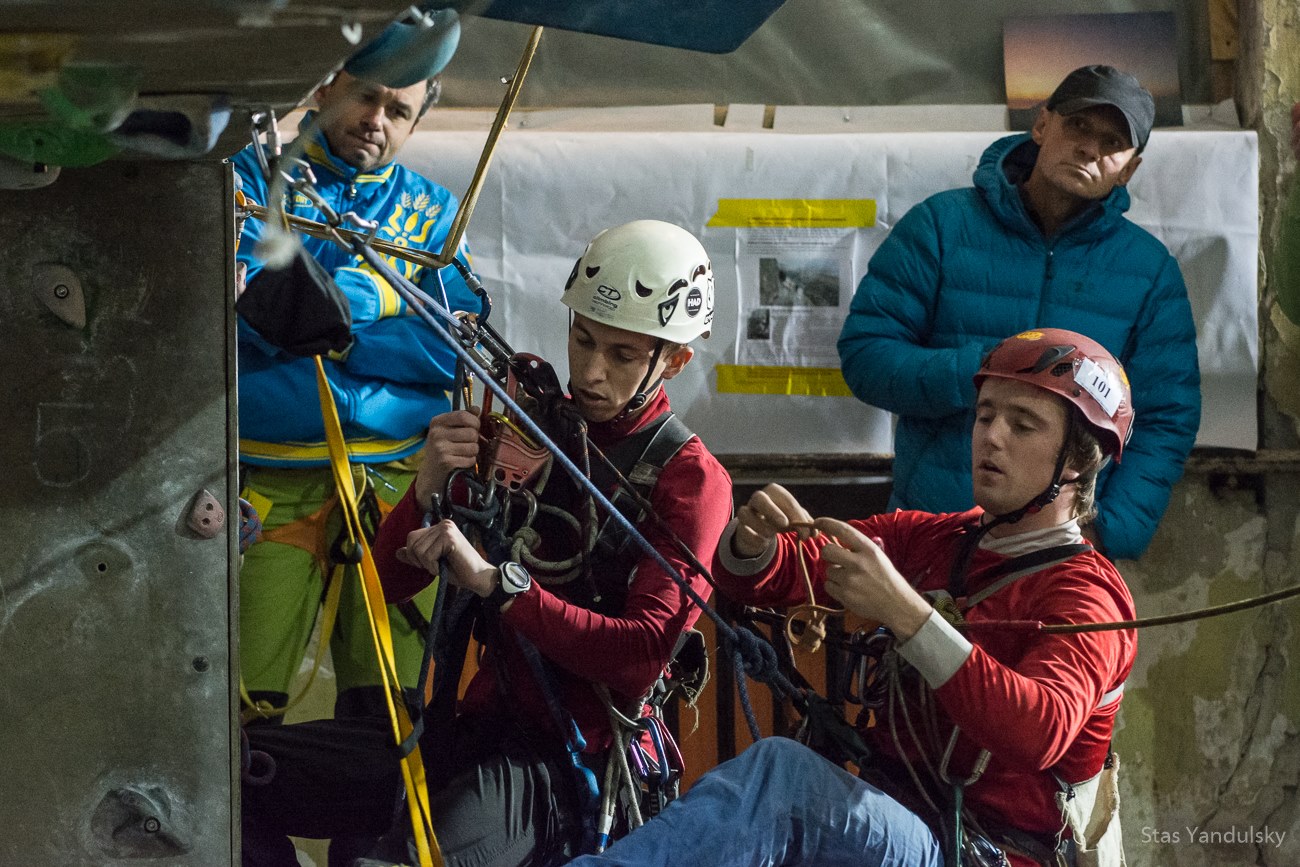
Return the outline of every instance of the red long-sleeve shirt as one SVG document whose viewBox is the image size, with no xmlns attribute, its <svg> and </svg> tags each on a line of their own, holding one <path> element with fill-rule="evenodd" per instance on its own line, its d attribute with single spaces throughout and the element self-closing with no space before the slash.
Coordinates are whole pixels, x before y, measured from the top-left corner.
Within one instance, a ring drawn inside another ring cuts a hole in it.
<svg viewBox="0 0 1300 867">
<path fill-rule="evenodd" d="M 941 739 L 945 744 L 954 723 L 962 730 L 949 767 L 953 776 L 967 776 L 981 747 L 992 753 L 986 771 L 965 793 L 966 804 L 976 813 L 1040 835 L 1056 835 L 1063 825 L 1053 797 L 1059 788 L 1049 769 L 1068 783 L 1084 781 L 1099 772 L 1108 752 L 1119 701 L 1115 694 L 1131 670 L 1136 652 L 1136 633 L 1130 630 L 1058 635 L 1029 634 L 1010 630 L 974 629 L 966 633 L 972 648 L 953 674 L 933 691 L 939 710 Z M 1091 550 L 1013 582 L 965 612 L 967 622 L 1034 620 L 1049 624 L 1116 621 L 1134 618 L 1133 602 L 1121 575 L 1103 555 Z M 982 512 L 941 515 L 900 511 L 850 523 L 868 536 L 879 537 L 890 560 L 918 591 L 945 590 L 964 526 L 975 523 Z M 713 572 L 721 590 L 749 604 L 784 607 L 808 601 L 798 565 L 797 546 L 802 544 L 819 602 L 837 604 L 824 594 L 825 566 L 818 555 L 826 536 L 800 542 L 794 534 L 781 534 L 772 561 L 752 575 L 737 575 L 716 557 Z M 997 579 L 980 581 L 980 575 L 1007 557 L 980 547 L 967 568 L 969 595 Z M 880 753 L 895 754 L 886 719 L 864 733 Z M 906 748 L 909 738 L 901 721 L 898 730 Z M 929 756 L 936 767 L 941 756 Z"/>
<path fill-rule="evenodd" d="M 603 616 L 566 600 L 565 586 L 546 587 L 534 581 L 530 590 L 517 597 L 501 619 L 504 628 L 517 630 L 553 665 L 561 700 L 574 719 L 592 752 L 605 748 L 609 740 L 608 716 L 590 684 L 605 683 L 621 703 L 643 697 L 666 666 L 679 635 L 694 624 L 700 612 L 651 557 L 640 557 L 620 616 Z M 698 438 L 691 438 L 664 467 L 649 498 L 654 510 L 695 553 L 701 563 L 709 562 L 731 513 L 731 482 L 729 476 Z M 495 703 L 494 672 L 497 665 L 508 665 L 510 683 L 516 688 L 511 712 L 521 714 L 550 729 L 550 717 L 529 666 L 512 640 L 486 654 L 480 671 L 468 687 L 459 710 L 470 713 L 488 711 Z M 420 527 L 422 516 L 409 491 L 380 527 L 373 553 L 389 601 L 408 599 L 433 581 L 430 572 L 398 562 L 394 552 L 405 544 L 408 533 Z M 589 437 L 602 452 L 646 425 L 670 407 L 662 389 L 643 411 L 619 423 L 591 424 Z M 710 591 L 706 580 L 684 560 L 665 532 L 647 518 L 637 527 L 650 543 L 706 600 Z"/>
</svg>

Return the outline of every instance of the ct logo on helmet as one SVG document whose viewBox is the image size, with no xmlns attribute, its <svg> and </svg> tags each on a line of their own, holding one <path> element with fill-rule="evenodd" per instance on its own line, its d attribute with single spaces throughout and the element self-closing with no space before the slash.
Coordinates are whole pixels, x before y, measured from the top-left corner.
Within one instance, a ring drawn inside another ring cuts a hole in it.
<svg viewBox="0 0 1300 867">
<path fill-rule="evenodd" d="M 597 284 L 595 292 L 591 297 L 591 309 L 607 312 L 617 311 L 622 296 L 619 290 L 605 284 Z"/>
</svg>

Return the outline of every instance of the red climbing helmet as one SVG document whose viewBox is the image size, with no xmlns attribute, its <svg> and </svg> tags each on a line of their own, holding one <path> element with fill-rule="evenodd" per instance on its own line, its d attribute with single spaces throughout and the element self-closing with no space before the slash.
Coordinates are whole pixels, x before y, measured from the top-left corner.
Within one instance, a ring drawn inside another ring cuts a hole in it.
<svg viewBox="0 0 1300 867">
<path fill-rule="evenodd" d="M 977 391 L 985 378 L 994 377 L 1022 382 L 1044 389 L 1060 396 L 1079 409 L 1098 437 L 1104 452 L 1118 461 L 1130 435 L 1134 417 L 1129 380 L 1120 363 L 1101 345 L 1078 333 L 1061 329 L 1043 328 L 1023 332 L 1002 341 L 988 353 L 973 380 Z"/>
</svg>

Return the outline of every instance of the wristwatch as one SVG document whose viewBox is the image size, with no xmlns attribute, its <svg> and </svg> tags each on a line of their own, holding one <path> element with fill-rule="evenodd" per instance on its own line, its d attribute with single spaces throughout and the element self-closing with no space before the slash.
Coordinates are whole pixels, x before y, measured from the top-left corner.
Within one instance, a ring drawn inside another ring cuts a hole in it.
<svg viewBox="0 0 1300 867">
<path fill-rule="evenodd" d="M 517 562 L 511 561 L 504 561 L 497 569 L 497 585 L 487 597 L 487 601 L 494 609 L 498 610 L 517 596 L 527 591 L 532 586 L 532 578 L 527 569 Z"/>
</svg>

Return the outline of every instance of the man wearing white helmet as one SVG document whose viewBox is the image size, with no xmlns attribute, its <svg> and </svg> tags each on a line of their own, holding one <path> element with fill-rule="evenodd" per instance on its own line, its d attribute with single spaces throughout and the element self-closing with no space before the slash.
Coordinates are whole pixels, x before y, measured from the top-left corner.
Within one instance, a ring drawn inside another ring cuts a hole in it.
<svg viewBox="0 0 1300 867">
<path fill-rule="evenodd" d="M 570 354 L 587 344 L 584 338 L 602 325 L 651 338 L 651 362 L 629 400 L 618 412 L 629 413 L 642 409 L 660 383 L 675 376 L 692 356 L 687 344 L 696 337 L 709 335 L 714 312 L 714 284 L 711 266 L 701 245 L 693 236 L 673 224 L 643 219 L 600 233 L 571 272 L 562 301 L 576 315 L 575 328 L 570 329 Z M 574 388 L 574 398 L 581 406 L 603 416 L 610 407 L 598 400 L 593 405 L 582 385 Z M 647 246 L 671 252 L 671 258 L 645 257 Z M 587 377 L 594 371 L 585 368 L 580 372 Z"/>
<path fill-rule="evenodd" d="M 448 583 L 481 598 L 484 654 L 450 721 L 432 722 L 425 756 L 433 825 L 447 865 L 552 863 L 580 853 L 589 842 L 598 819 L 584 780 L 604 779 L 611 738 L 610 713 L 597 684 L 623 713 L 636 716 L 699 613 L 671 578 L 604 515 L 591 555 L 590 579 L 558 577 L 512 558 L 498 565 L 483 557 L 453 520 L 422 527 L 425 514 L 453 499 L 447 480 L 482 463 L 480 415 L 461 409 L 432 419 L 417 480 L 380 529 L 375 545 L 376 562 L 390 602 L 407 598 L 429 585 L 442 562 Z M 568 279 L 562 301 L 573 313 L 568 342 L 571 406 L 586 424 L 588 438 L 641 490 L 663 523 L 651 519 L 628 499 L 614 502 L 698 593 L 708 594 L 707 582 L 673 540 L 673 535 L 707 563 L 731 514 L 730 478 L 703 445 L 672 413 L 662 384 L 678 375 L 694 354 L 688 343 L 710 331 L 714 304 L 713 273 L 705 250 L 691 234 L 666 222 L 641 220 L 602 232 L 588 246 Z M 293 865 L 285 834 L 322 836 L 347 830 L 376 833 L 387 829 L 402 782 L 385 720 L 363 730 L 351 729 L 346 749 L 330 736 L 332 721 L 248 732 L 253 748 L 271 754 L 280 769 L 267 786 L 244 786 L 245 865 Z M 579 492 L 556 466 L 537 500 L 579 516 Z M 539 547 L 552 561 L 570 553 L 558 532 Z M 400 861 L 408 856 L 400 839 L 396 849 L 381 847 L 384 857 Z M 617 484 L 598 475 L 593 457 L 593 480 L 611 494 Z"/>
</svg>

